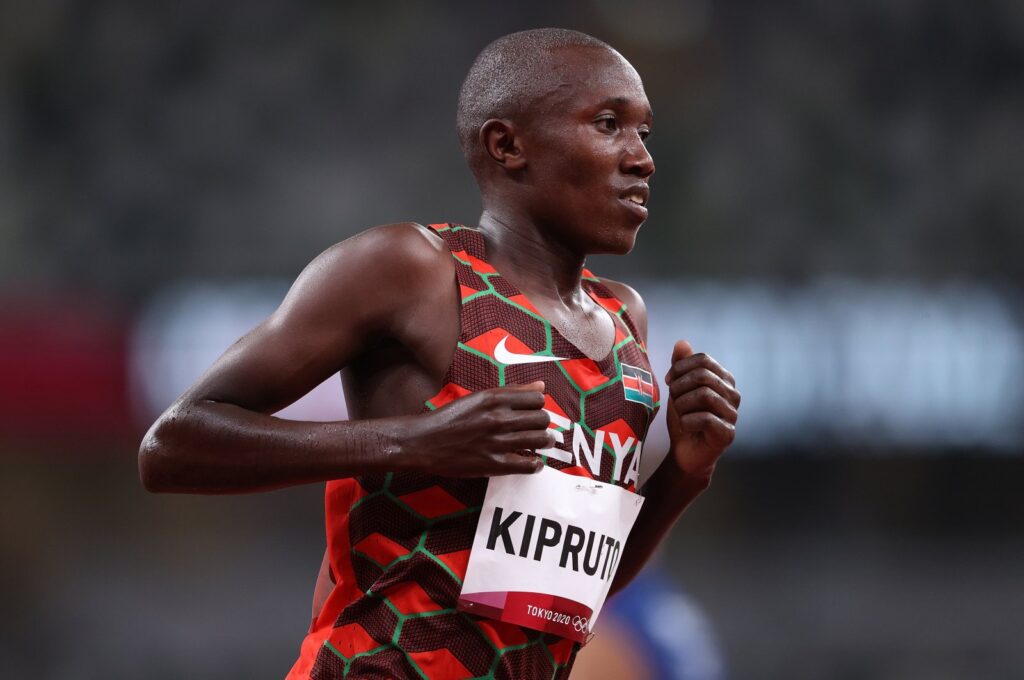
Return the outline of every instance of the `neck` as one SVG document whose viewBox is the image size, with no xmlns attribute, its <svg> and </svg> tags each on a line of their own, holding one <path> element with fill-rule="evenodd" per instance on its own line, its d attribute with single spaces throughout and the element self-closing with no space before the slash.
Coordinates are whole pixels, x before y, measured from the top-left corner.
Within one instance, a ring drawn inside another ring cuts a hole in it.
<svg viewBox="0 0 1024 680">
<path fill-rule="evenodd" d="M 585 256 L 571 250 L 550 236 L 550 231 L 515 210 L 503 210 L 486 205 L 478 223 L 486 244 L 488 261 L 505 276 L 511 273 L 511 277 L 518 288 L 529 294 L 540 295 L 561 300 L 565 304 L 578 304 L 584 295 L 581 285 Z"/>
</svg>

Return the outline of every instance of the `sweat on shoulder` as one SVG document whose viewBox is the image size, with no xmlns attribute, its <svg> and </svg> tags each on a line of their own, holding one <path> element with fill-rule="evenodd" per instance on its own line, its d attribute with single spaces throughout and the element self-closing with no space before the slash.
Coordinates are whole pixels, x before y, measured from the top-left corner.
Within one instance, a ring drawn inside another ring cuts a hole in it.
<svg viewBox="0 0 1024 680">
<path fill-rule="evenodd" d="M 399 223 L 372 228 L 323 252 L 303 271 L 276 312 L 233 346 L 154 423 L 140 447 L 140 474 L 146 489 L 159 492 L 240 493 L 311 482 L 325 483 L 327 545 L 314 595 L 312 622 L 289 678 L 566 678 L 609 591 L 618 590 L 639 571 L 689 503 L 708 486 L 718 458 L 734 437 L 739 397 L 732 375 L 711 358 L 677 342 L 664 392 L 671 450 L 638 496 L 640 462 L 649 425 L 663 401 L 646 352 L 646 307 L 632 287 L 596 276 L 584 267 L 591 253 L 628 254 L 646 217 L 654 162 L 646 146 L 654 119 L 640 76 L 622 55 L 594 37 L 563 29 L 539 29 L 506 35 L 485 47 L 473 63 L 460 91 L 456 124 L 459 142 L 480 190 L 483 212 L 475 225 Z M 339 370 L 351 419 L 326 423 L 285 421 L 272 415 Z"/>
</svg>

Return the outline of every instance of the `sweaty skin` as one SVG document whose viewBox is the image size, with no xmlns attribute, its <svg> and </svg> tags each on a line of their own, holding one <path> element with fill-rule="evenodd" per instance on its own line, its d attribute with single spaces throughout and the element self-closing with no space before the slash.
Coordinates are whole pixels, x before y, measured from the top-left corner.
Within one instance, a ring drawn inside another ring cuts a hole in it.
<svg viewBox="0 0 1024 680">
<path fill-rule="evenodd" d="M 421 471 L 452 476 L 485 476 L 537 472 L 542 461 L 516 452 L 552 446 L 541 383 L 493 389 L 463 397 L 432 413 L 420 413 L 424 402 L 439 390 L 459 337 L 459 304 L 453 260 L 442 240 L 417 223 L 400 223 L 375 228 L 326 250 L 303 271 L 278 309 L 253 331 L 238 341 L 154 423 L 140 446 L 140 475 L 146 489 L 159 492 L 242 493 L 385 471 Z M 629 252 L 648 211 L 627 196 L 646 200 L 654 163 L 644 144 L 653 122 L 650 107 L 637 72 L 616 52 L 594 46 L 552 49 L 549 95 L 520 120 L 490 119 L 479 129 L 487 163 L 475 168 L 485 208 L 479 222 L 491 263 L 521 290 L 568 340 L 594 359 L 607 355 L 613 343 L 613 321 L 583 290 L 580 281 L 587 254 Z M 717 459 L 733 439 L 740 397 L 730 373 L 682 340 L 675 347 L 666 381 L 671 451 L 644 490 L 647 499 L 629 539 L 612 590 L 617 590 L 637 573 L 686 507 L 710 482 Z M 351 420 L 327 423 L 289 422 L 272 416 L 340 369 Z M 646 312 L 640 296 L 625 284 L 604 281 L 628 307 L 646 337 Z"/>
</svg>

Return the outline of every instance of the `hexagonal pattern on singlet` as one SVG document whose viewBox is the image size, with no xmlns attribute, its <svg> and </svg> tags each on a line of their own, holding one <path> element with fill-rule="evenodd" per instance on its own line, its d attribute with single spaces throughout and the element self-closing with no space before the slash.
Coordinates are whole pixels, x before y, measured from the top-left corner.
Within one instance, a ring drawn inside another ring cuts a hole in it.
<svg viewBox="0 0 1024 680">
<path fill-rule="evenodd" d="M 328 493 L 328 523 L 347 520 L 347 548 L 356 585 L 361 593 L 341 610 L 333 630 L 316 657 L 311 677 L 325 679 L 346 677 L 505 678 L 567 678 L 579 645 L 555 636 L 458 612 L 456 605 L 487 484 L 486 479 L 465 479 L 415 473 L 388 473 L 332 482 L 359 484 L 359 492 L 349 507 L 331 507 L 331 500 L 345 495 Z M 650 368 L 625 306 L 590 271 L 584 271 L 584 288 L 612 317 L 615 327 L 614 346 L 606 357 L 588 358 L 558 332 L 523 294 L 486 261 L 483 238 L 478 231 L 457 225 L 431 225 L 452 250 L 462 303 L 460 339 L 441 390 L 425 404 L 424 410 L 436 410 L 473 392 L 506 385 L 545 381 L 545 408 L 553 417 L 550 427 L 561 434 L 565 461 L 547 457 L 547 466 L 620 485 L 656 409 L 624 399 L 621 364 Z M 500 342 L 512 354 L 554 357 L 547 361 L 505 365 L 493 357 Z"/>
</svg>

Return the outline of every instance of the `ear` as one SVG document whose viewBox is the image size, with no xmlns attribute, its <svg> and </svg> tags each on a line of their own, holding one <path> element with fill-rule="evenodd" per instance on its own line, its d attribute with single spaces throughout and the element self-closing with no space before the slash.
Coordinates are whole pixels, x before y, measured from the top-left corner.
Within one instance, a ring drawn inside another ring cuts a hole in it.
<svg viewBox="0 0 1024 680">
<path fill-rule="evenodd" d="M 480 127 L 480 141 L 488 156 L 508 170 L 515 171 L 523 169 L 526 165 L 526 160 L 522 147 L 519 132 L 515 124 L 507 119 L 489 119 Z"/>
</svg>

